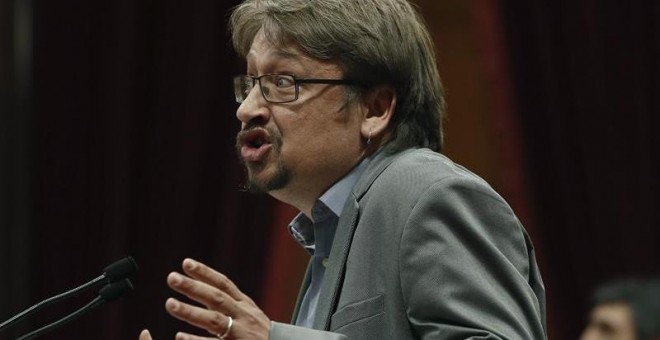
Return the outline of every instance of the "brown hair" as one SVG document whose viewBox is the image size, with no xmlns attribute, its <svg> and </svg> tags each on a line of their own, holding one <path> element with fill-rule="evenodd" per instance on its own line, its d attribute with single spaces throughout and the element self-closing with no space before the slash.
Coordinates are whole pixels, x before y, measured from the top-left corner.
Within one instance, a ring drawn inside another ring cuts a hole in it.
<svg viewBox="0 0 660 340">
<path fill-rule="evenodd" d="M 344 77 L 362 85 L 356 89 L 369 89 L 379 85 L 393 86 L 397 96 L 397 107 L 392 118 L 394 149 L 400 150 L 412 147 L 427 147 L 437 151 L 442 150 L 442 123 L 445 105 L 442 87 L 436 64 L 434 46 L 423 19 L 407 0 L 246 0 L 233 10 L 230 20 L 230 27 L 234 49 L 245 58 L 256 35 L 262 28 L 268 40 L 276 44 L 296 43 L 305 53 L 315 58 L 339 60 L 344 71 Z"/>
</svg>

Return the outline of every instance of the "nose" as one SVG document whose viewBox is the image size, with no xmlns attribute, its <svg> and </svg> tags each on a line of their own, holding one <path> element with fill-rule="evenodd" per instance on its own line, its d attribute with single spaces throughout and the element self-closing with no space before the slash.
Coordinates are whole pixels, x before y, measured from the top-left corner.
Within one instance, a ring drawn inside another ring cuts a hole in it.
<svg viewBox="0 0 660 340">
<path fill-rule="evenodd" d="M 236 112 L 236 116 L 244 125 L 255 120 L 259 120 L 263 125 L 270 117 L 270 112 L 266 102 L 261 93 L 259 86 L 258 85 L 253 87 L 248 95 L 238 108 Z"/>
</svg>

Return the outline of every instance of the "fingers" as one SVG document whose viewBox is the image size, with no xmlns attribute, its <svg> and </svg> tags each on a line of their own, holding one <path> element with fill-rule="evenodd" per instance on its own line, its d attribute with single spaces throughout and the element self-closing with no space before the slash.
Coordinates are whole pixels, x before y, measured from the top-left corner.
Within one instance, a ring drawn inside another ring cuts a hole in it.
<svg viewBox="0 0 660 340">
<path fill-rule="evenodd" d="M 201 263 L 191 259 L 185 259 L 182 265 L 185 275 L 174 272 L 168 275 L 167 282 L 171 288 L 204 306 L 205 307 L 193 305 L 171 298 L 166 301 L 166 309 L 169 314 L 178 319 L 205 330 L 215 335 L 220 334 L 229 339 L 268 339 L 271 322 L 267 315 L 247 296 L 242 293 L 231 280 L 222 274 Z M 178 333 L 176 339 L 208 339 L 184 333 Z M 230 325 L 230 315 L 234 320 Z"/>
<path fill-rule="evenodd" d="M 237 311 L 237 302 L 230 296 L 221 290 L 209 285 L 209 284 L 186 277 L 177 273 L 169 273 L 167 280 L 169 286 L 176 291 L 204 305 L 208 308 L 232 315 L 235 315 Z"/>
<path fill-rule="evenodd" d="M 215 337 L 203 337 L 186 333 L 182 332 L 180 332 L 176 334 L 175 339 L 178 340 L 217 340 L 217 338 Z M 139 340 L 152 340 L 152 338 L 148 330 L 145 329 L 140 333 Z"/>
<path fill-rule="evenodd" d="M 239 301 L 244 300 L 250 300 L 247 296 L 242 293 L 235 284 L 224 275 L 201 263 L 192 259 L 187 258 L 183 262 L 182 266 L 185 273 L 191 277 L 217 288 L 225 292 L 235 300 Z"/>
<path fill-rule="evenodd" d="M 218 338 L 216 337 L 203 337 L 186 333 L 180 332 L 176 334 L 175 339 L 178 340 L 218 340 Z"/>
<path fill-rule="evenodd" d="M 147 331 L 146 329 L 142 331 L 139 336 L 139 340 L 152 340 L 152 338 L 148 330 Z"/>
<path fill-rule="evenodd" d="M 197 327 L 205 329 L 212 334 L 224 334 L 229 327 L 229 317 L 221 313 L 181 302 L 173 298 L 169 298 L 166 302 L 165 307 L 168 312 L 174 317 Z"/>
</svg>

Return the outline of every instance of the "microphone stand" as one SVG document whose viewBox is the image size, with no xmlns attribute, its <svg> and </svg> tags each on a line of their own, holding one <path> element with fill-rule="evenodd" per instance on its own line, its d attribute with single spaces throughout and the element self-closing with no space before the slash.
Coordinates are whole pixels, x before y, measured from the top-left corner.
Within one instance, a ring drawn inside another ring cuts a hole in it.
<svg viewBox="0 0 660 340">
<path fill-rule="evenodd" d="M 93 310 L 102 305 L 105 301 L 98 295 L 96 298 L 84 306 L 72 313 L 52 323 L 42 327 L 23 336 L 16 340 L 25 340 L 32 339 L 36 337 L 58 328 L 69 322 L 74 320 L 79 317 Z"/>
<path fill-rule="evenodd" d="M 49 298 L 42 301 L 36 304 L 11 318 L 0 324 L 0 331 L 1 331 L 22 319 L 27 316 L 52 304 L 65 299 L 78 293 L 85 290 L 90 287 L 105 279 L 105 275 L 102 275 L 80 286 L 65 292 Z"/>
<path fill-rule="evenodd" d="M 113 301 L 117 299 L 127 292 L 133 290 L 133 285 L 129 279 L 125 279 L 117 282 L 107 284 L 99 291 L 99 295 L 90 302 L 72 313 L 58 320 L 29 333 L 17 339 L 18 340 L 28 340 L 52 331 L 99 307 L 107 302 Z"/>
<path fill-rule="evenodd" d="M 100 282 L 104 281 L 112 283 L 131 276 L 138 268 L 134 259 L 130 255 L 109 265 L 104 268 L 104 274 L 103 274 L 88 282 L 80 286 L 42 301 L 5 321 L 0 324 L 0 332 L 31 314 L 52 304 L 77 294 L 96 285 Z"/>
</svg>

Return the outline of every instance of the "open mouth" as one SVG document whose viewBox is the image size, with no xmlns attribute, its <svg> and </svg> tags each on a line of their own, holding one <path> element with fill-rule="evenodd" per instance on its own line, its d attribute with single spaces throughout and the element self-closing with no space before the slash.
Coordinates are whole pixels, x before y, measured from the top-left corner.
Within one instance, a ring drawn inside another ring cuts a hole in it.
<svg viewBox="0 0 660 340">
<path fill-rule="evenodd" d="M 254 128 L 246 131 L 242 131 L 239 135 L 239 141 L 241 146 L 246 146 L 252 148 L 259 148 L 265 144 L 271 144 L 270 138 L 268 133 L 265 129 L 261 128 Z"/>
<path fill-rule="evenodd" d="M 246 145 L 253 148 L 258 148 L 267 143 L 264 137 L 263 136 L 259 136 L 247 141 Z"/>
<path fill-rule="evenodd" d="M 260 128 L 254 128 L 249 130 L 240 132 L 238 139 L 239 139 L 240 153 L 242 157 L 245 161 L 251 162 L 264 161 L 272 146 L 271 138 L 267 130 Z"/>
</svg>

